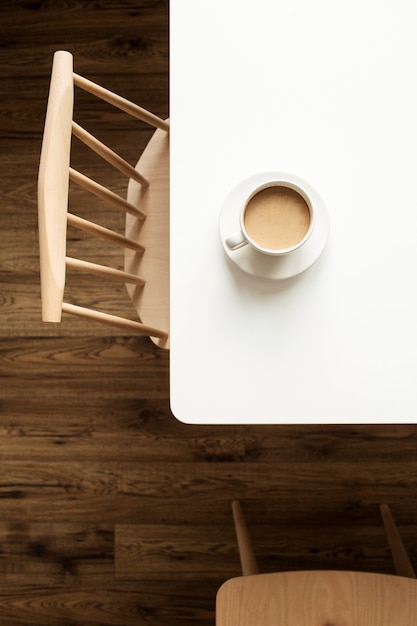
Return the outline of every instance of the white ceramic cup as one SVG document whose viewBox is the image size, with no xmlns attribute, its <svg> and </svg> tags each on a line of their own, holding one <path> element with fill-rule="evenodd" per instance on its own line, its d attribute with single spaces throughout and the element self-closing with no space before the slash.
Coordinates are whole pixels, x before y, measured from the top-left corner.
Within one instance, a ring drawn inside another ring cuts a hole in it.
<svg viewBox="0 0 417 626">
<path fill-rule="evenodd" d="M 301 180 L 297 177 L 286 174 L 268 181 L 252 190 L 241 206 L 239 218 L 240 230 L 227 237 L 225 243 L 230 250 L 236 250 L 247 245 L 264 254 L 278 256 L 289 254 L 304 245 L 311 235 L 314 228 L 315 218 L 313 204 Z"/>
</svg>

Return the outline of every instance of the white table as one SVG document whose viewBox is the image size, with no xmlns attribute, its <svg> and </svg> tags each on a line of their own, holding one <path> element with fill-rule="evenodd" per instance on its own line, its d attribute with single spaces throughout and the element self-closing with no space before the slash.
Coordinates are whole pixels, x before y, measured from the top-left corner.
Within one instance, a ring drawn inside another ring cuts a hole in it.
<svg viewBox="0 0 417 626">
<path fill-rule="evenodd" d="M 412 0 L 248 0 L 171 0 L 171 409 L 179 420 L 190 423 L 417 423 L 417 161 L 415 152 L 417 144 L 417 4 Z M 271 170 L 292 172 L 313 184 L 325 202 L 332 223 L 328 243 L 319 259 L 306 271 L 288 280 L 271 280 L 248 275 L 226 256 L 219 234 L 219 217 L 227 197 L 240 182 L 257 173 Z"/>
</svg>

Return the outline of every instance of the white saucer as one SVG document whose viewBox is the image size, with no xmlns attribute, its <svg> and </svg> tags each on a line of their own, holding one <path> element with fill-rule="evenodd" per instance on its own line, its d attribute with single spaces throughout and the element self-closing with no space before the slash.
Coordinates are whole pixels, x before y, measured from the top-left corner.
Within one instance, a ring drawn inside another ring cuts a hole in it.
<svg viewBox="0 0 417 626">
<path fill-rule="evenodd" d="M 295 276 L 309 268 L 320 256 L 326 245 L 330 228 L 330 221 L 328 212 L 322 199 L 314 188 L 301 178 L 281 172 L 264 172 L 245 179 L 230 192 L 222 205 L 219 222 L 220 237 L 224 249 L 228 257 L 243 271 L 255 276 L 272 279 L 285 279 Z M 293 182 L 297 184 L 307 192 L 314 206 L 315 212 L 315 227 L 309 238 L 301 248 L 282 256 L 265 255 L 248 245 L 233 251 L 226 246 L 225 241 L 228 236 L 239 230 L 239 219 L 240 209 L 245 199 L 253 189 L 271 180 L 290 177 Z"/>
</svg>

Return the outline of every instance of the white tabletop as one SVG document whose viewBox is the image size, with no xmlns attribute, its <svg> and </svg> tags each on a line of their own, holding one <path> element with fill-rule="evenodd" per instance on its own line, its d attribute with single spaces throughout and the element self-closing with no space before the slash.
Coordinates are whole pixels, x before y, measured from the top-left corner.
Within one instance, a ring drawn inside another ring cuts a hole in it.
<svg viewBox="0 0 417 626">
<path fill-rule="evenodd" d="M 171 0 L 171 409 L 179 420 L 191 423 L 398 423 L 417 422 L 417 303 L 415 274 L 417 267 L 417 140 L 416 39 L 417 6 L 414 0 L 182 0 Z M 317 190 L 327 207 L 331 225 L 327 244 L 319 259 L 306 271 L 288 280 L 257 278 L 241 270 L 225 253 L 219 233 L 219 217 L 227 197 L 247 178 L 265 171 L 287 171 L 303 178 Z"/>
</svg>

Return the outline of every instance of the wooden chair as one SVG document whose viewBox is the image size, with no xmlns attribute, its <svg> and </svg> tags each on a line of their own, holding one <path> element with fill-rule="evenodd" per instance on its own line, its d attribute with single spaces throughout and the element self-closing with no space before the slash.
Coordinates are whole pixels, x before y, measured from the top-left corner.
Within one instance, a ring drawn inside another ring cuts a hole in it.
<svg viewBox="0 0 417 626">
<path fill-rule="evenodd" d="M 243 576 L 226 581 L 218 591 L 216 603 L 216 626 L 288 626 L 294 624 L 298 626 L 391 626 L 415 626 L 417 622 L 417 581 L 388 506 L 381 504 L 381 512 L 398 576 L 350 571 L 302 571 L 260 574 L 241 506 L 236 500 L 232 505 L 234 520 Z"/>
<path fill-rule="evenodd" d="M 169 348 L 169 121 L 160 118 L 131 102 L 73 72 L 73 56 L 67 51 L 57 51 L 54 55 L 40 161 L 38 184 L 38 201 L 42 318 L 46 322 L 60 322 L 63 312 L 109 324 L 131 333 L 149 336 L 160 347 Z M 156 129 L 135 168 L 74 121 L 74 88 L 83 90 Z M 140 320 L 132 320 L 77 305 L 72 302 L 63 302 L 67 270 L 74 270 L 125 283 Z M 129 179 L 127 199 L 72 168 L 70 164 L 72 139 L 73 135 Z M 67 224 L 124 248 L 124 270 L 66 256 Z M 126 232 L 122 234 L 69 212 L 69 196 L 70 182 L 126 214 Z"/>
</svg>

